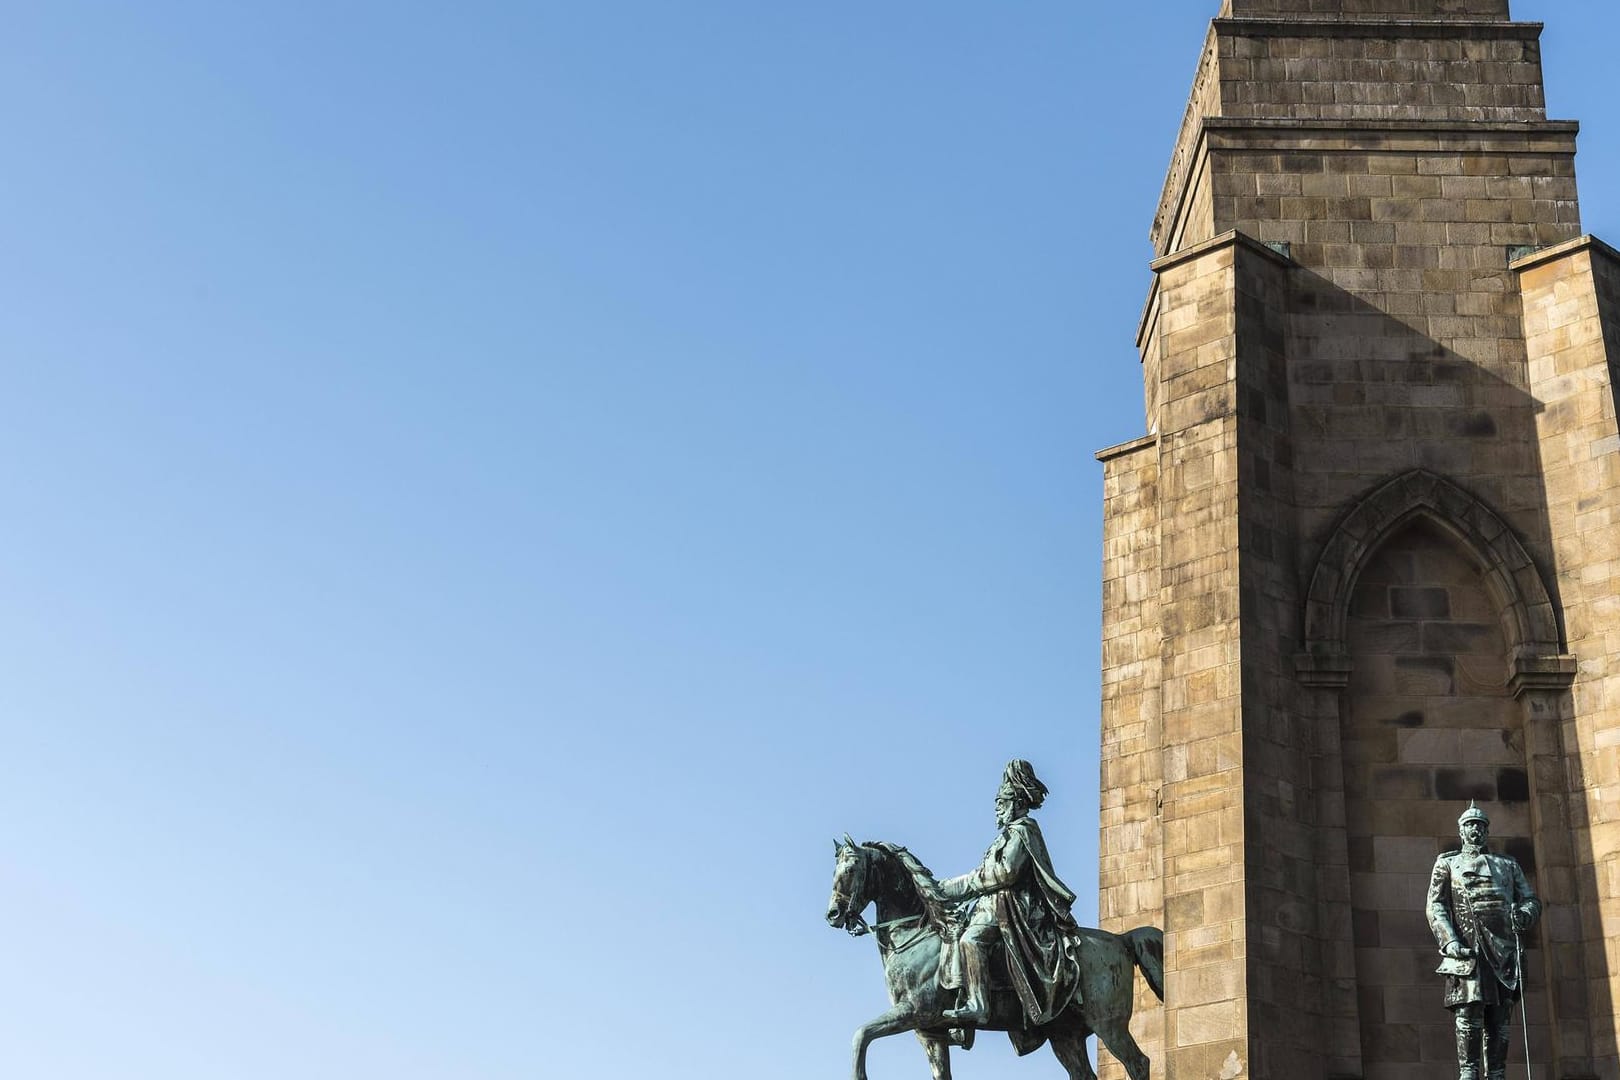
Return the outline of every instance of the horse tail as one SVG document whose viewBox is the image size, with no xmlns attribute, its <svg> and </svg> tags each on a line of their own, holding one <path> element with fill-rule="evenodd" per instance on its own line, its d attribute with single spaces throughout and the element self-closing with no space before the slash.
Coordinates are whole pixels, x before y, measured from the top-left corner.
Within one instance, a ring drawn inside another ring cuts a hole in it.
<svg viewBox="0 0 1620 1080">
<path fill-rule="evenodd" d="M 1156 996 L 1162 1001 L 1164 997 L 1163 954 L 1163 931 L 1154 926 L 1144 926 L 1132 930 L 1124 935 L 1136 965 Z"/>
</svg>

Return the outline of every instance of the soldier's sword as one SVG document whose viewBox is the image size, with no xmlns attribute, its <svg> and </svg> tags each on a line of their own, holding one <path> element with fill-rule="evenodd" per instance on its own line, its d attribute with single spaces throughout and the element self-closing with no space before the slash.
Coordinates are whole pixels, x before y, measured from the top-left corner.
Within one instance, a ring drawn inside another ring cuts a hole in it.
<svg viewBox="0 0 1620 1080">
<path fill-rule="evenodd" d="M 1528 1019 L 1526 1001 L 1527 988 L 1522 961 L 1522 944 L 1517 924 L 1517 917 L 1516 913 L 1510 917 L 1514 924 L 1516 956 L 1516 964 L 1521 1004 L 1521 1015 L 1523 1028 L 1522 1037 L 1525 1049 L 1527 1072 L 1527 1080 L 1533 1080 L 1530 1049 L 1528 1043 Z"/>
</svg>

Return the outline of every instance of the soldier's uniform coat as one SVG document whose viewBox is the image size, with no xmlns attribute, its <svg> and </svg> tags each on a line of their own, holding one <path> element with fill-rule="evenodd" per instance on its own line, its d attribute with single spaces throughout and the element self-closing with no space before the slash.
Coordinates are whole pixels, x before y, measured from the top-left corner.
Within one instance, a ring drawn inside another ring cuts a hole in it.
<svg viewBox="0 0 1620 1080">
<path fill-rule="evenodd" d="M 1472 976 L 1447 976 L 1445 1006 L 1451 1008 L 1478 1003 L 1489 1005 L 1517 1000 L 1521 991 L 1520 976 L 1515 950 L 1514 912 L 1520 912 L 1530 924 L 1540 915 L 1540 904 L 1517 861 L 1509 856 L 1485 852 L 1449 851 L 1436 858 L 1426 899 L 1428 922 L 1442 951 L 1455 941 L 1472 951 L 1476 963 Z"/>
</svg>

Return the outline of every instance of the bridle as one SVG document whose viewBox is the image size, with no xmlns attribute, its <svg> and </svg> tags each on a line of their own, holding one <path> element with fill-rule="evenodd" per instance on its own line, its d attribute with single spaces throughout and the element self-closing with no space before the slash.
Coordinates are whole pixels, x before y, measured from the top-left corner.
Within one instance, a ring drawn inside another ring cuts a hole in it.
<svg viewBox="0 0 1620 1080">
<path fill-rule="evenodd" d="M 857 845 L 851 843 L 840 849 L 840 863 L 844 852 L 850 852 L 852 868 L 857 874 L 854 885 L 846 892 L 837 888 L 837 881 L 842 879 L 841 873 L 835 881 L 832 896 L 846 912 L 845 929 L 853 938 L 863 936 L 872 932 L 863 915 L 854 908 L 854 897 L 864 895 L 868 870 L 868 853 Z"/>
<path fill-rule="evenodd" d="M 840 861 L 844 852 L 850 852 L 851 867 L 856 876 L 853 885 L 846 891 L 834 886 L 832 896 L 846 913 L 845 928 L 852 938 L 875 934 L 881 953 L 887 956 L 904 952 L 926 937 L 928 929 L 924 915 L 920 913 L 871 925 L 855 907 L 855 897 L 864 897 L 870 866 L 871 853 L 864 847 L 850 844 L 840 849 Z M 895 944 L 895 931 L 914 924 L 918 930 L 901 944 Z"/>
</svg>

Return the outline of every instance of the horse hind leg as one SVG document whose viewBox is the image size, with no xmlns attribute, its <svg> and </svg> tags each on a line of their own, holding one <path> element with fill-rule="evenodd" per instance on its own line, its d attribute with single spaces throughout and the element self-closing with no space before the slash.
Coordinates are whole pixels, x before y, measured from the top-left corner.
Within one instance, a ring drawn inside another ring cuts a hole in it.
<svg viewBox="0 0 1620 1080">
<path fill-rule="evenodd" d="M 1050 1036 L 1049 1041 L 1055 1055 L 1061 1064 L 1068 1072 L 1069 1080 L 1097 1080 L 1096 1074 L 1092 1068 L 1086 1049 L 1086 1035 L 1082 1028 L 1079 1032 Z"/>
<path fill-rule="evenodd" d="M 949 1054 L 950 1043 L 947 1037 L 918 1030 L 916 1034 L 927 1055 L 932 1072 L 933 1080 L 951 1080 L 951 1071 Z"/>
<path fill-rule="evenodd" d="M 1124 1067 L 1130 1080 L 1149 1080 L 1149 1059 L 1141 1050 L 1129 1031 L 1128 1022 L 1119 1018 L 1095 1023 L 1099 1040 Z"/>
</svg>

